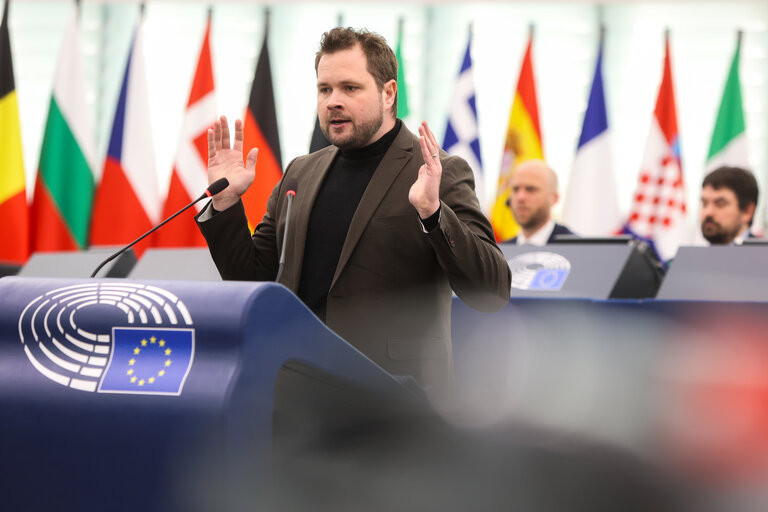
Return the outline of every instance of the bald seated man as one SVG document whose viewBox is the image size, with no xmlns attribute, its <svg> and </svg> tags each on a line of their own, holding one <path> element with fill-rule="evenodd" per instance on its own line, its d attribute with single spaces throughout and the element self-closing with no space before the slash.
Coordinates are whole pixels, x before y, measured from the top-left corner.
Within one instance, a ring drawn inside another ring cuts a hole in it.
<svg viewBox="0 0 768 512">
<path fill-rule="evenodd" d="M 556 235 L 573 233 L 570 229 L 563 225 L 555 223 L 550 214 L 552 206 L 559 200 L 557 175 L 543 160 L 528 160 L 518 165 L 512 178 L 509 204 L 516 221 L 520 225 L 521 229 L 517 236 L 505 242 L 520 245 L 527 244 L 541 246 L 551 243 Z"/>
</svg>

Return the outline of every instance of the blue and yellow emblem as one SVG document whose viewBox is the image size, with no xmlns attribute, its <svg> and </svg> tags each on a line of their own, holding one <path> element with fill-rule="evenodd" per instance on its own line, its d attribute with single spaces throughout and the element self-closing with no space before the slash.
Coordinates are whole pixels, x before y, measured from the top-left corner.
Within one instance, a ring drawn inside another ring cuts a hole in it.
<svg viewBox="0 0 768 512">
<path fill-rule="evenodd" d="M 119 328 L 115 327 L 112 334 L 113 346 L 109 362 L 98 390 L 100 392 L 117 393 L 180 395 L 194 357 L 194 331 L 190 329 L 148 328 Z"/>
</svg>

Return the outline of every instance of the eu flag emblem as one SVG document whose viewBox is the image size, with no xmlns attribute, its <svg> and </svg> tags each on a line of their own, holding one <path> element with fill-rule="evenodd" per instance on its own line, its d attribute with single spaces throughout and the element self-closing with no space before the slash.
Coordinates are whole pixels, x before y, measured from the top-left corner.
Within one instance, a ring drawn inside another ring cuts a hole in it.
<svg viewBox="0 0 768 512">
<path fill-rule="evenodd" d="M 176 395 L 180 395 L 194 357 L 194 331 L 190 329 L 148 328 L 116 328 L 112 330 L 113 345 L 110 359 L 98 391 L 108 393 L 122 393 Z"/>
<path fill-rule="evenodd" d="M 561 289 L 569 273 L 569 269 L 560 269 L 542 268 L 537 271 L 530 284 L 529 290 L 550 290 L 555 291 Z"/>
</svg>

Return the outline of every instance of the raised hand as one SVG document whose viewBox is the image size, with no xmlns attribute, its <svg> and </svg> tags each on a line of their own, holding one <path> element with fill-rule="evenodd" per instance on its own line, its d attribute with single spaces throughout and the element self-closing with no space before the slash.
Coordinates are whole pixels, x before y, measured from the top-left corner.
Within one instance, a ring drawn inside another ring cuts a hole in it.
<svg viewBox="0 0 768 512">
<path fill-rule="evenodd" d="M 208 148 L 208 183 L 212 183 L 222 177 L 226 177 L 231 183 L 226 189 L 213 197 L 213 206 L 217 211 L 222 211 L 235 204 L 255 179 L 255 168 L 258 149 L 254 148 L 250 150 L 244 163 L 243 160 L 243 123 L 239 119 L 235 121 L 234 145 L 230 148 L 230 134 L 226 116 L 221 116 L 207 132 Z"/>
<path fill-rule="evenodd" d="M 439 154 L 440 149 L 435 137 L 425 120 L 419 128 L 419 138 L 424 164 L 419 168 L 418 177 L 410 189 L 408 198 L 410 202 L 416 209 L 421 219 L 426 219 L 437 211 L 440 205 L 439 189 L 441 180 L 442 170 Z"/>
</svg>

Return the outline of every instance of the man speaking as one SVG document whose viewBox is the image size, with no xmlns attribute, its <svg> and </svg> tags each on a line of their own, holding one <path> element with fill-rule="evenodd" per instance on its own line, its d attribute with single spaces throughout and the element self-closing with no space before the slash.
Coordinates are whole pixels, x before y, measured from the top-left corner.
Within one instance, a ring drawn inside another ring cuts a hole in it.
<svg viewBox="0 0 768 512">
<path fill-rule="evenodd" d="M 396 116 L 397 59 L 383 37 L 365 30 L 338 27 L 323 34 L 315 62 L 317 78 L 317 106 L 321 127 L 331 146 L 292 161 L 272 193 L 262 222 L 250 234 L 240 197 L 253 181 L 257 149 L 252 149 L 243 163 L 243 127 L 236 121 L 232 148 L 227 120 L 223 116 L 208 133 L 210 183 L 224 176 L 231 182 L 196 218 L 223 279 L 274 281 L 278 272 L 280 250 L 286 240 L 285 266 L 279 281 L 291 290 L 330 328 L 391 374 L 413 375 L 428 391 L 439 394 L 449 390 L 454 376 L 450 334 L 451 290 L 473 308 L 488 312 L 498 310 L 508 301 L 511 275 L 477 199 L 471 169 L 464 160 L 443 153 L 425 121 L 416 138 Z M 295 184 L 296 195 L 286 227 L 287 184 Z"/>
</svg>

